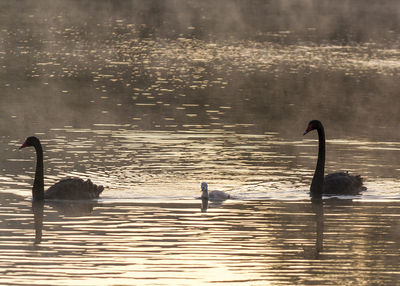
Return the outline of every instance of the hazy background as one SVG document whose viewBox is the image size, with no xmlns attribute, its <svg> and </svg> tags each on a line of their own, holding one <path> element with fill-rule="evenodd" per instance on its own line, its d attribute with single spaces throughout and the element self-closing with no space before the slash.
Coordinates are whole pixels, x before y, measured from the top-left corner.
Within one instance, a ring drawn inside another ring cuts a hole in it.
<svg viewBox="0 0 400 286">
<path fill-rule="evenodd" d="M 37 132 L 58 126 L 88 127 L 95 123 L 133 123 L 141 129 L 168 129 L 167 125 L 176 125 L 177 130 L 188 124 L 210 125 L 212 121 L 204 110 L 204 106 L 227 106 L 219 118 L 226 124 L 241 123 L 254 125 L 250 127 L 254 132 L 276 131 L 291 136 L 298 136 L 310 118 L 319 118 L 327 122 L 331 135 L 384 136 L 397 137 L 396 132 L 386 130 L 398 126 L 398 55 L 399 3 L 393 1 L 152 1 L 0 1 L 0 44 L 1 128 L 2 134 Z M 183 104 L 199 104 L 190 111 L 197 114 L 196 118 L 187 116 L 187 111 L 176 110 Z M 164 117 L 175 117 L 175 122 L 165 122 Z M 156 104 L 148 107 L 137 103 Z M 171 105 L 159 105 L 158 100 Z"/>
</svg>

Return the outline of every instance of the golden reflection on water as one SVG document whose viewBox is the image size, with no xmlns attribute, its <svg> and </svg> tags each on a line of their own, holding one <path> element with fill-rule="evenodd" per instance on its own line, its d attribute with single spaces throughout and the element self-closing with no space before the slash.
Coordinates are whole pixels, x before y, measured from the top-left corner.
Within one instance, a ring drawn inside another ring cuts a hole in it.
<svg viewBox="0 0 400 286">
<path fill-rule="evenodd" d="M 0 282 L 6 284 L 30 283 L 35 284 L 49 283 L 58 285 L 95 283 L 119 285 L 189 284 L 242 283 L 254 285 L 277 284 L 305 285 L 319 283 L 326 285 L 342 285 L 350 282 L 365 285 L 376 283 L 391 284 L 397 282 L 399 246 L 400 238 L 397 232 L 399 206 L 397 202 L 369 203 L 346 200 L 328 200 L 323 202 L 295 201 L 229 201 L 220 206 L 211 205 L 206 213 L 201 211 L 201 202 L 192 200 L 166 201 L 102 201 L 84 207 L 84 212 L 74 210 L 64 213 L 67 207 L 51 203 L 31 206 L 31 202 L 12 196 L 3 196 L 12 206 L 3 209 L 0 214 L 3 224 L 1 241 L 0 270 L 3 274 Z M 13 213 L 19 213 L 19 218 L 15 219 Z"/>
</svg>

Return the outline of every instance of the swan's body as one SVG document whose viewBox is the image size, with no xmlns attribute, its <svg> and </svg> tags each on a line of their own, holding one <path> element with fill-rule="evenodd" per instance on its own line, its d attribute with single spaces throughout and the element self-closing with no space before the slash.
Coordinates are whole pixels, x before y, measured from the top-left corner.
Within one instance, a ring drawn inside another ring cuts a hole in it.
<svg viewBox="0 0 400 286">
<path fill-rule="evenodd" d="M 37 157 L 34 183 L 32 190 L 33 200 L 55 199 L 64 200 L 85 200 L 98 198 L 100 194 L 103 190 L 103 186 L 98 186 L 92 183 L 89 179 L 85 181 L 79 178 L 69 178 L 61 180 L 52 186 L 45 192 L 44 190 L 43 157 L 43 150 L 40 142 L 38 138 L 31 136 L 33 137 L 28 137 L 20 149 L 31 146 L 35 148 Z"/>
<path fill-rule="evenodd" d="M 98 186 L 92 183 L 90 179 L 84 180 L 80 178 L 65 178 L 56 183 L 48 189 L 45 193 L 45 199 L 60 199 L 64 200 L 75 199 L 84 199 L 82 200 L 91 199 L 95 199 L 99 197 L 99 195 L 103 190 L 103 186 Z"/>
<path fill-rule="evenodd" d="M 225 200 L 230 198 L 232 197 L 228 194 L 222 191 L 215 190 L 209 192 L 208 189 L 208 184 L 205 182 L 204 181 L 201 185 L 201 190 L 202 192 L 201 199 L 207 199 L 213 201 L 220 201 Z"/>
<path fill-rule="evenodd" d="M 363 181 L 360 175 L 351 175 L 346 172 L 338 172 L 334 173 L 331 173 L 325 176 L 324 181 L 324 188 L 323 192 L 326 194 L 342 194 L 355 195 L 366 189 L 363 185 Z"/>
<path fill-rule="evenodd" d="M 309 124 L 304 134 L 304 135 L 313 130 L 316 129 L 318 133 L 319 144 L 318 157 L 316 168 L 312 181 L 310 189 L 311 195 L 312 197 L 321 198 L 322 194 L 351 195 L 359 194 L 362 191 L 366 189 L 363 185 L 363 179 L 358 175 L 354 176 L 344 172 L 331 173 L 324 177 L 325 159 L 325 134 L 323 126 L 321 122 L 317 120 L 311 120 Z"/>
</svg>

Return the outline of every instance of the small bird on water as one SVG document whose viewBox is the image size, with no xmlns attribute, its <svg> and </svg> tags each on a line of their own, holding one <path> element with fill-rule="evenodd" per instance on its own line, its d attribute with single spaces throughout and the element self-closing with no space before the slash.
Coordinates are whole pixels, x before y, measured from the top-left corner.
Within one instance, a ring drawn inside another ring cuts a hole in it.
<svg viewBox="0 0 400 286">
<path fill-rule="evenodd" d="M 231 197 L 230 195 L 222 191 L 215 190 L 209 192 L 208 189 L 208 185 L 206 182 L 202 182 L 201 185 L 201 190 L 202 192 L 201 199 L 207 199 L 211 201 L 222 201 L 228 199 L 232 198 Z"/>
</svg>

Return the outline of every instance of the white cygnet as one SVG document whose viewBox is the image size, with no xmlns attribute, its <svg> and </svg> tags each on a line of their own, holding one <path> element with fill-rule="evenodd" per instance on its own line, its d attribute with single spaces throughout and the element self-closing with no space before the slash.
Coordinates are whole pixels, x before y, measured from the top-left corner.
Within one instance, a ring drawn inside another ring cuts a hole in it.
<svg viewBox="0 0 400 286">
<path fill-rule="evenodd" d="M 220 201 L 225 200 L 230 198 L 232 197 L 228 194 L 222 191 L 215 190 L 209 192 L 208 189 L 208 185 L 206 182 L 202 182 L 201 185 L 201 190 L 202 192 L 201 199 L 207 199 L 213 201 Z"/>
</svg>

